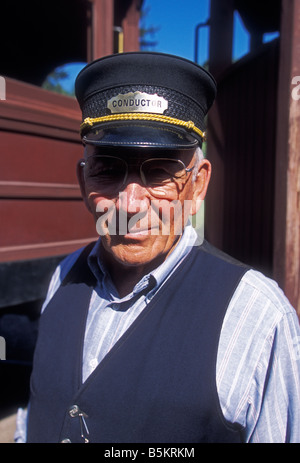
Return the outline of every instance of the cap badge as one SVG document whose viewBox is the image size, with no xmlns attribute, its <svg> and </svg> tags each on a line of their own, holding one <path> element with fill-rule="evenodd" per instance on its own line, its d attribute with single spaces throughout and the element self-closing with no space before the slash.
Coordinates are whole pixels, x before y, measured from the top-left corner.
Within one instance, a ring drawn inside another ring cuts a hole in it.
<svg viewBox="0 0 300 463">
<path fill-rule="evenodd" d="M 111 112 L 113 114 L 119 113 L 140 112 L 160 114 L 163 114 L 166 109 L 168 109 L 168 102 L 165 98 L 161 97 L 156 94 L 153 95 L 137 91 L 124 94 L 119 94 L 113 97 L 107 101 L 107 107 Z"/>
</svg>

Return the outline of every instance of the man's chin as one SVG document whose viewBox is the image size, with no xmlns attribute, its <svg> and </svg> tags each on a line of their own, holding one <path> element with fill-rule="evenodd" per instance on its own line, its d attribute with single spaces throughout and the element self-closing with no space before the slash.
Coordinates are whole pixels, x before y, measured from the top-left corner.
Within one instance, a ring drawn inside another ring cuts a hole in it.
<svg viewBox="0 0 300 463">
<path fill-rule="evenodd" d="M 173 237 L 173 239 L 169 236 L 152 236 L 148 233 L 132 233 L 121 236 L 107 236 L 102 238 L 102 244 L 107 260 L 112 264 L 118 263 L 124 267 L 128 267 L 132 268 L 136 267 L 152 267 L 153 265 L 157 266 L 161 264 L 176 245 L 178 241 L 179 236 Z"/>
</svg>

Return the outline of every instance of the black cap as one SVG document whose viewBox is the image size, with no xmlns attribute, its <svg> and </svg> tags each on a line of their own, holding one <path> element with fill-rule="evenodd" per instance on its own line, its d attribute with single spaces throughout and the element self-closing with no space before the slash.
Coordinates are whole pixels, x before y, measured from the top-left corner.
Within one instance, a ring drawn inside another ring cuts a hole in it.
<svg viewBox="0 0 300 463">
<path fill-rule="evenodd" d="M 216 92 L 216 82 L 208 71 L 191 61 L 177 56 L 150 52 L 133 52 L 107 56 L 90 63 L 78 74 L 75 85 L 76 96 L 82 111 L 83 119 L 81 126 L 81 135 L 85 143 L 107 146 L 142 147 L 152 148 L 187 149 L 196 146 L 205 139 L 205 117 L 215 98 Z"/>
</svg>

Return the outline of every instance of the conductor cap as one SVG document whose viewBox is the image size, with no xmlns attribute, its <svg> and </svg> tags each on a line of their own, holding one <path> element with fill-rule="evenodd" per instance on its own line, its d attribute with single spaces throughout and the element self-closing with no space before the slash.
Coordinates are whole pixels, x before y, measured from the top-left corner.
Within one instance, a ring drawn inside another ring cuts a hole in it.
<svg viewBox="0 0 300 463">
<path fill-rule="evenodd" d="M 90 63 L 78 74 L 75 85 L 75 93 L 81 109 L 83 118 L 80 130 L 84 143 L 102 146 L 113 146 L 158 148 L 169 149 L 189 149 L 202 143 L 205 138 L 205 117 L 215 98 L 216 92 L 216 82 L 207 70 L 191 61 L 177 56 L 150 52 L 133 52 L 106 56 Z"/>
</svg>

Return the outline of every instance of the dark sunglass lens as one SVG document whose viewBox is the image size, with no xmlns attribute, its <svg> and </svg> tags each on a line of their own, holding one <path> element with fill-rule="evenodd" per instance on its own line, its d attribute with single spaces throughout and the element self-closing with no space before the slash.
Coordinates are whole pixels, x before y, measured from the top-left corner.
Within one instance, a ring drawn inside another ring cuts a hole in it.
<svg viewBox="0 0 300 463">
<path fill-rule="evenodd" d="M 92 156 L 87 159 L 85 167 L 85 175 L 88 180 L 95 182 L 102 188 L 114 188 L 120 186 L 124 181 L 126 174 L 126 166 L 125 162 L 121 159 L 111 157 L 99 156 Z"/>
<path fill-rule="evenodd" d="M 146 181 L 149 186 L 157 184 L 158 185 L 170 182 L 177 178 L 181 178 L 185 173 L 185 168 L 182 162 L 178 160 L 158 159 L 151 159 L 144 162 L 142 166 L 142 170 L 144 174 Z"/>
</svg>

